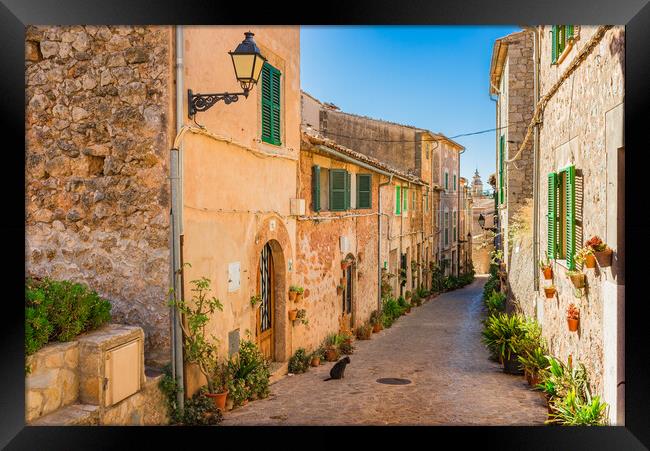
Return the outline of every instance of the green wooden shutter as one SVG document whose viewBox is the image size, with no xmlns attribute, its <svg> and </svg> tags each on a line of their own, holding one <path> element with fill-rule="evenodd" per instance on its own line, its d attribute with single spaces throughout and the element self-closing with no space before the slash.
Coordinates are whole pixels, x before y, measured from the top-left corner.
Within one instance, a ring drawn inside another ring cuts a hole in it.
<svg viewBox="0 0 650 451">
<path fill-rule="evenodd" d="M 574 38 L 574 26 L 572 25 L 566 25 L 566 37 L 567 41 Z"/>
<path fill-rule="evenodd" d="M 549 259 L 556 259 L 557 228 L 557 217 L 556 213 L 557 205 L 557 173 L 548 173 L 548 194 L 547 217 L 548 224 L 547 243 L 547 254 Z"/>
<path fill-rule="evenodd" d="M 262 69 L 261 79 L 262 97 L 262 141 L 276 145 L 281 145 L 281 85 L 281 72 L 266 62 Z"/>
<path fill-rule="evenodd" d="M 371 174 L 357 174 L 357 209 L 364 209 L 371 208 Z"/>
<path fill-rule="evenodd" d="M 281 79 L 280 81 L 281 73 L 276 69 L 274 67 L 271 75 L 272 85 L 272 113 L 273 121 L 272 136 L 273 144 L 277 145 L 281 145 Z"/>
<path fill-rule="evenodd" d="M 345 210 L 349 210 L 351 206 L 351 175 L 350 173 L 346 171 L 345 174 Z"/>
<path fill-rule="evenodd" d="M 505 202 L 504 177 L 504 159 L 505 135 L 501 135 L 499 143 L 499 203 L 502 204 Z"/>
<path fill-rule="evenodd" d="M 312 207 L 313 211 L 320 211 L 321 207 L 320 202 L 320 166 L 314 165 L 312 168 Z"/>
<path fill-rule="evenodd" d="M 575 166 L 569 166 L 566 170 L 565 196 L 566 214 L 566 255 L 567 267 L 571 270 L 575 270 L 575 264 L 574 257 L 576 244 L 575 241 Z"/>
<path fill-rule="evenodd" d="M 345 210 L 346 204 L 346 171 L 339 169 L 332 169 L 329 171 L 330 175 L 330 190 L 329 188 L 330 196 L 330 210 L 335 211 L 341 211 Z"/>
<path fill-rule="evenodd" d="M 272 90 L 271 83 L 271 66 L 265 63 L 263 66 L 261 76 L 262 115 L 262 141 L 269 143 L 272 143 L 272 105 L 271 94 Z"/>
<path fill-rule="evenodd" d="M 396 186 L 396 197 L 395 210 L 395 214 L 397 215 L 401 214 L 401 188 L 400 186 Z"/>
<path fill-rule="evenodd" d="M 448 190 L 448 173 L 445 173 L 445 190 Z"/>
<path fill-rule="evenodd" d="M 555 64 L 557 60 L 558 55 L 557 50 L 557 25 L 553 25 L 552 28 L 552 43 L 551 41 L 552 47 L 552 64 Z"/>
<path fill-rule="evenodd" d="M 409 192 L 408 188 L 404 187 L 402 189 L 402 197 L 403 203 L 402 208 L 404 212 L 408 211 L 408 192 Z"/>
</svg>

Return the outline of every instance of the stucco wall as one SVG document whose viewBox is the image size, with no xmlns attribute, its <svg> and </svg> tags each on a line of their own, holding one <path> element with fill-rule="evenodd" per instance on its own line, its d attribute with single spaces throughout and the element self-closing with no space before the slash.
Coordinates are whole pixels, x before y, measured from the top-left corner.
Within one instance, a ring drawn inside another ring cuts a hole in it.
<svg viewBox="0 0 650 451">
<path fill-rule="evenodd" d="M 183 261 L 192 264 L 183 270 L 185 298 L 192 298 L 191 281 L 205 276 L 211 280 L 212 294 L 223 303 L 223 311 L 215 313 L 208 327 L 209 332 L 219 338 L 220 356 L 228 358 L 230 332 L 238 333 L 242 341 L 250 331 L 250 338 L 255 340 L 256 322 L 255 312 L 250 303 L 250 297 L 256 294 L 258 281 L 257 267 L 262 249 L 268 241 L 278 244 L 273 256 L 277 272 L 275 325 L 276 345 L 275 360 L 286 360 L 291 352 L 291 329 L 287 319 L 286 302 L 288 286 L 297 282 L 294 278 L 296 220 L 290 210 L 290 202 L 297 194 L 297 163 L 300 145 L 300 81 L 299 26 L 190 26 L 184 28 L 185 88 L 196 92 L 239 91 L 228 52 L 233 50 L 244 38 L 244 32 L 253 31 L 256 42 L 268 62 L 281 71 L 281 146 L 276 146 L 261 142 L 261 86 L 256 86 L 248 97 L 231 104 L 218 103 L 208 111 L 198 114 L 196 119 L 211 132 L 224 136 L 226 140 L 215 140 L 199 135 L 187 135 L 182 148 L 183 172 Z M 194 367 L 187 370 L 188 395 L 192 393 L 203 381 Z M 239 262 L 240 286 L 229 290 L 229 266 Z"/>
<path fill-rule="evenodd" d="M 172 63 L 170 27 L 92 26 L 39 27 L 28 26 L 26 32 L 26 270 L 29 274 L 83 282 L 111 301 L 114 321 L 141 326 L 145 329 L 147 358 L 152 364 L 169 360 L 169 321 L 166 300 L 169 283 L 169 224 L 168 157 L 172 132 L 171 124 Z"/>
</svg>

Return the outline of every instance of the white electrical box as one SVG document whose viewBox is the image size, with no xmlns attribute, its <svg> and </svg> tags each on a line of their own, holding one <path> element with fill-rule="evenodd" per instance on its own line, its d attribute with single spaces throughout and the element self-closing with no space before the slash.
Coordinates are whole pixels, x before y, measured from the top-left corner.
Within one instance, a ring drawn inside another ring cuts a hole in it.
<svg viewBox="0 0 650 451">
<path fill-rule="evenodd" d="M 233 262 L 228 264 L 228 291 L 231 292 L 238 290 L 240 287 L 240 262 Z"/>
<path fill-rule="evenodd" d="M 300 216 L 305 215 L 305 199 L 301 199 L 295 198 L 297 199 L 291 199 L 290 206 L 290 213 L 291 215 Z"/>
<path fill-rule="evenodd" d="M 105 406 L 110 406 L 117 403 L 139 391 L 141 387 L 141 376 L 143 371 L 141 359 L 142 349 L 142 340 L 138 339 L 106 351 L 105 364 Z"/>
<path fill-rule="evenodd" d="M 345 236 L 340 236 L 340 249 L 342 253 L 346 253 L 349 252 L 349 241 L 347 237 Z"/>
</svg>

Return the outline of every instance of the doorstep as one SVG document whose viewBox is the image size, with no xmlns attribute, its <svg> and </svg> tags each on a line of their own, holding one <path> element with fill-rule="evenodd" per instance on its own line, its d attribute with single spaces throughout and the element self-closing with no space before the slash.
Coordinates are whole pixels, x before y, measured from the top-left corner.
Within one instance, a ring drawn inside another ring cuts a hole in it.
<svg viewBox="0 0 650 451">
<path fill-rule="evenodd" d="M 270 374 L 269 385 L 273 384 L 284 378 L 288 373 L 288 361 L 286 362 L 272 362 L 270 366 Z"/>
<path fill-rule="evenodd" d="M 95 405 L 81 404 L 73 404 L 58 409 L 51 413 L 43 416 L 29 424 L 31 426 L 42 426 L 97 425 L 99 424 L 99 406 Z"/>
</svg>

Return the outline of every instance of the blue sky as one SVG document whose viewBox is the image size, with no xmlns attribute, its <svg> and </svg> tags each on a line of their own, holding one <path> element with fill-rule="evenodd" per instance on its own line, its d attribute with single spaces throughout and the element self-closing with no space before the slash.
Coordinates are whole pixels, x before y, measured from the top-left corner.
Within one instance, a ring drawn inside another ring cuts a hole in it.
<svg viewBox="0 0 650 451">
<path fill-rule="evenodd" d="M 301 88 L 323 102 L 332 102 L 344 111 L 424 128 L 450 136 L 495 128 L 495 103 L 488 97 L 488 75 L 494 40 L 520 29 L 516 26 L 301 26 Z M 461 175 L 471 180 L 477 167 L 487 188 L 487 177 L 495 171 L 495 131 L 479 135 L 455 138 L 466 150 L 461 159 Z"/>
</svg>

